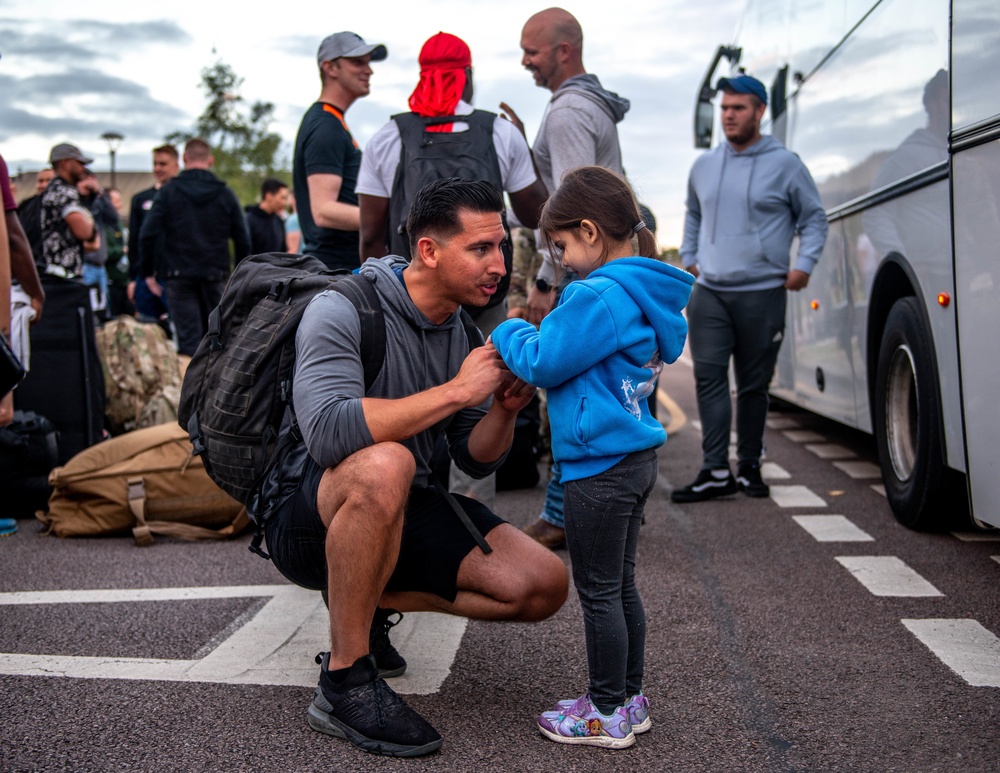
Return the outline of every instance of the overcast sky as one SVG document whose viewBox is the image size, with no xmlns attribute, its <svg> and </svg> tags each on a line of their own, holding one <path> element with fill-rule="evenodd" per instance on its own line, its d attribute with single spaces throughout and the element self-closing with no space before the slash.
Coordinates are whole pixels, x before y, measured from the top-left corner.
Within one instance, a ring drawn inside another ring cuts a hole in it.
<svg viewBox="0 0 1000 773">
<path fill-rule="evenodd" d="M 402 111 L 418 77 L 417 55 L 424 40 L 441 30 L 460 36 L 472 47 L 477 107 L 497 111 L 500 100 L 508 102 L 525 122 L 529 143 L 533 139 L 550 92 L 537 88 L 520 63 L 519 35 L 525 19 L 547 5 L 521 0 L 469 2 L 465 0 L 380 0 L 358 3 L 320 3 L 301 0 L 258 6 L 173 0 L 167 4 L 53 0 L 5 0 L 0 8 L 0 150 L 13 174 L 42 167 L 52 144 L 69 140 L 96 158 L 94 170 L 109 169 L 108 148 L 99 135 L 110 130 L 125 135 L 117 160 L 118 171 L 148 170 L 151 149 L 173 130 L 190 130 L 206 102 L 199 86 L 201 69 L 221 58 L 243 77 L 242 97 L 274 102 L 277 116 L 272 129 L 282 135 L 288 159 L 302 113 L 320 94 L 315 52 L 323 36 L 345 28 L 388 47 L 389 59 L 375 64 L 371 95 L 352 106 L 346 118 L 361 147 L 393 113 Z M 658 235 L 662 247 L 680 244 L 687 173 L 697 154 L 692 145 L 692 116 L 697 90 L 717 45 L 732 41 L 744 0 L 627 0 L 620 2 L 563 5 L 579 19 L 584 31 L 584 65 L 609 89 L 632 101 L 632 108 L 619 127 L 624 164 L 639 197 L 652 208 L 661 226 Z"/>
</svg>

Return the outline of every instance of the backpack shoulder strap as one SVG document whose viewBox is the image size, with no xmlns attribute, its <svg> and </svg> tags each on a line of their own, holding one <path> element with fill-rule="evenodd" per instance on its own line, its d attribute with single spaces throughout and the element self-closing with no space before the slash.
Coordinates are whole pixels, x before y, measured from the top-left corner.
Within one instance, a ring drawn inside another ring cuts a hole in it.
<svg viewBox="0 0 1000 773">
<path fill-rule="evenodd" d="M 386 326 L 379 296 L 374 281 L 362 273 L 344 278 L 330 287 L 345 296 L 355 307 L 359 315 L 361 334 L 361 354 L 364 370 L 365 390 L 368 391 L 381 371 L 384 363 L 386 343 Z"/>
</svg>

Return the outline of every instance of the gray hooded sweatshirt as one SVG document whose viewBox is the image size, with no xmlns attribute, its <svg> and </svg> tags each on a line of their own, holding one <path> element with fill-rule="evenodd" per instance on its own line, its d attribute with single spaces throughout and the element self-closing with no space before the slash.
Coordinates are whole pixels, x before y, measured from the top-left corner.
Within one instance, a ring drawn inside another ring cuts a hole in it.
<svg viewBox="0 0 1000 773">
<path fill-rule="evenodd" d="M 772 137 L 764 136 L 752 146 L 737 154 L 727 141 L 699 158 L 690 172 L 683 242 L 679 252 L 686 269 L 697 264 L 699 272 L 698 283 L 714 290 L 745 291 L 770 289 L 784 285 L 790 266 L 790 247 L 797 230 L 801 236 L 794 268 L 810 274 L 822 252 L 828 229 L 825 213 L 816 185 L 802 161 Z"/>
<path fill-rule="evenodd" d="M 296 334 L 296 363 L 292 389 L 295 412 L 309 454 L 323 468 L 332 468 L 356 451 L 374 444 L 360 402 L 365 395 L 363 365 L 360 353 L 360 322 L 354 305 L 339 293 L 327 291 L 315 296 L 305 311 Z M 408 264 L 398 256 L 367 260 L 360 271 L 375 278 L 385 319 L 387 343 L 383 367 L 367 396 L 392 399 L 410 396 L 449 381 L 457 374 L 470 350 L 470 343 L 458 311 L 442 324 L 436 326 L 413 304 L 398 272 Z M 413 452 L 417 467 L 413 485 L 428 485 L 431 455 L 438 436 L 446 431 L 455 465 L 473 477 L 482 478 L 500 466 L 504 457 L 486 466 L 473 460 L 467 449 L 468 435 L 489 408 L 490 401 L 464 410 L 401 443 Z"/>
<path fill-rule="evenodd" d="M 619 174 L 623 173 L 621 155 L 616 126 L 623 118 L 630 107 L 630 102 L 603 88 L 595 75 L 584 74 L 567 79 L 553 94 L 544 114 L 533 148 L 533 155 L 541 178 L 550 193 L 554 191 L 565 171 L 579 166 L 594 165 L 605 167 Z"/>
</svg>

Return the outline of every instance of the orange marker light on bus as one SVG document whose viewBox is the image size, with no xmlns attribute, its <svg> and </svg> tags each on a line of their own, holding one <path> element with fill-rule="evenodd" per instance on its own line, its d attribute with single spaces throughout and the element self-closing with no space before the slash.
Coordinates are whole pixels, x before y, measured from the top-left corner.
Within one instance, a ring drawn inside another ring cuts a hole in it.
<svg viewBox="0 0 1000 773">
<path fill-rule="evenodd" d="M 949 306 L 951 301 L 950 294 L 946 292 L 942 292 L 937 295 L 937 300 L 940 306 L 944 308 Z"/>
<path fill-rule="evenodd" d="M 818 310 L 820 305 L 818 300 L 814 299 L 810 302 L 810 306 L 813 311 Z"/>
</svg>

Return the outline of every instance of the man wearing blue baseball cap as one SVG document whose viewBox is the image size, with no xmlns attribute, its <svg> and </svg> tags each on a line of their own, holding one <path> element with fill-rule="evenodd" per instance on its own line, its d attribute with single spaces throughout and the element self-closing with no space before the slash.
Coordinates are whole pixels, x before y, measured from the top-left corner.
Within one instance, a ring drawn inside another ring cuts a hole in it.
<svg viewBox="0 0 1000 773">
<path fill-rule="evenodd" d="M 802 161 L 771 136 L 761 136 L 760 125 L 767 106 L 767 90 L 757 78 L 745 74 L 720 80 L 722 127 L 727 140 L 696 161 L 690 173 L 684 234 L 680 254 L 685 268 L 697 277 L 687 310 L 702 433 L 703 464 L 694 482 L 671 492 L 673 502 L 695 502 L 742 492 L 751 497 L 768 497 L 769 490 L 760 473 L 769 386 L 784 332 L 787 291 L 803 290 L 823 249 L 827 233 L 827 219 L 815 184 Z M 730 358 L 734 364 L 737 386 L 737 477 L 730 470 L 728 453 L 732 413 L 728 374 Z M 801 236 L 797 255 L 793 266 L 789 248 L 797 230 Z"/>
</svg>

